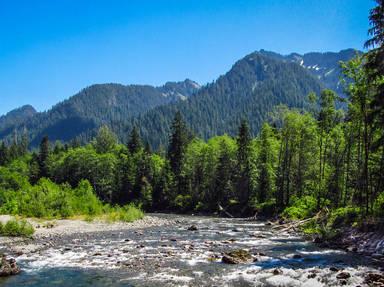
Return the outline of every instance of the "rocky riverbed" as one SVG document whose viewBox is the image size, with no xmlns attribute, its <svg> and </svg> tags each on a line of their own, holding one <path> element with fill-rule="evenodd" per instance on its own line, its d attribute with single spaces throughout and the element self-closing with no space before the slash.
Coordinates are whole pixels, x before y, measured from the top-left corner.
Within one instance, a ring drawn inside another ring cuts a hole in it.
<svg viewBox="0 0 384 287">
<path fill-rule="evenodd" d="M 23 270 L 19 275 L 0 280 L 0 286 L 384 286 L 381 275 L 384 262 L 341 250 L 321 249 L 296 234 L 271 228 L 267 222 L 251 222 L 239 219 L 166 215 L 153 215 L 129 225 L 121 223 L 113 224 L 80 222 L 75 229 L 70 222 L 58 222 L 55 226 L 38 228 L 34 241 L 3 242 L 2 251 L 15 258 Z"/>
</svg>

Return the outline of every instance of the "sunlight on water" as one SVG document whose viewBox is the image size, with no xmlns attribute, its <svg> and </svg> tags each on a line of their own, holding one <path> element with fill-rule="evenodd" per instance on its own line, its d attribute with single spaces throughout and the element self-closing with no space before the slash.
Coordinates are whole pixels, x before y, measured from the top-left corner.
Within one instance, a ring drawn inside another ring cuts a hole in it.
<svg viewBox="0 0 384 287">
<path fill-rule="evenodd" d="M 20 256 L 18 259 L 24 271 L 19 275 L 0 281 L 0 286 L 340 286 L 340 280 L 336 277 L 341 271 L 348 272 L 351 276 L 342 282 L 347 286 L 363 285 L 364 274 L 375 269 L 368 259 L 338 250 L 321 249 L 293 234 L 275 231 L 260 222 L 253 223 L 235 219 L 226 219 L 180 216 L 171 216 L 167 217 L 177 218 L 179 223 L 175 225 L 154 227 L 145 229 L 113 232 L 101 232 L 88 235 L 86 239 L 75 235 L 62 239 L 60 243 L 39 252 Z M 248 250 L 254 256 L 254 262 L 249 264 L 229 265 L 221 263 L 222 253 L 237 248 Z M 193 224 L 198 226 L 198 231 L 188 231 L 187 227 Z M 331 272 L 330 267 L 338 268 Z"/>
</svg>

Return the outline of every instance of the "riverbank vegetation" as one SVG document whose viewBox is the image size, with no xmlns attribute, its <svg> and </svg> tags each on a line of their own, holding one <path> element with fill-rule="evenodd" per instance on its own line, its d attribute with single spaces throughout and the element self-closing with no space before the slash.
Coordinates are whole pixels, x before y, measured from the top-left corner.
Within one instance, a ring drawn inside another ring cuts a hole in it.
<svg viewBox="0 0 384 287">
<path fill-rule="evenodd" d="M 384 216 L 384 131 L 383 92 L 384 82 L 383 61 L 384 55 L 382 27 L 375 21 L 381 14 L 372 11 L 373 38 L 366 44 L 374 49 L 342 65 L 344 76 L 343 82 L 348 98 L 341 98 L 332 90 L 325 90 L 317 95 L 313 93 L 308 95 L 308 105 L 302 109 L 290 109 L 284 106 L 277 106 L 256 137 L 252 137 L 248 123 L 245 118 L 238 129 L 237 138 L 226 135 L 217 136 L 205 141 L 196 136 L 188 129 L 180 113 L 176 113 L 172 126 L 168 147 L 154 151 L 140 139 L 139 127 L 135 127 L 127 137 L 127 143 L 118 143 L 116 137 L 107 126 L 101 127 L 96 137 L 87 145 L 51 143 L 47 137 L 42 138 L 39 150 L 28 152 L 28 137 L 15 135 L 13 142 L 0 144 L 0 212 L 26 216 L 63 218 L 82 214 L 93 216 L 109 213 L 111 218 L 130 221 L 143 215 L 134 205 L 146 211 L 157 211 L 221 213 L 243 216 L 257 215 L 272 216 L 280 215 L 287 219 L 298 219 L 310 218 L 323 211 L 328 211 L 326 226 L 335 226 L 340 223 L 351 224 L 364 220 L 381 221 Z M 316 229 L 316 221 L 307 225 L 307 230 Z"/>
<path fill-rule="evenodd" d="M 4 223 L 0 222 L 0 236 L 9 236 L 13 237 L 17 236 L 28 237 L 32 236 L 34 232 L 34 229 L 32 225 L 25 220 L 12 219 Z"/>
</svg>

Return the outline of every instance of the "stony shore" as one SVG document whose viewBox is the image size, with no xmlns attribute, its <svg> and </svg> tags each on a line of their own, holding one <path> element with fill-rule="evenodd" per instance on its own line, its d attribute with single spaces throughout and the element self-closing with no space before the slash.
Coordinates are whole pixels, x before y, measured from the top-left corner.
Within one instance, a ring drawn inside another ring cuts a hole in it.
<svg viewBox="0 0 384 287">
<path fill-rule="evenodd" d="M 60 239 L 64 237 L 77 234 L 81 236 L 91 233 L 97 232 L 120 231 L 132 229 L 142 229 L 155 226 L 159 226 L 173 224 L 172 220 L 151 216 L 146 216 L 143 218 L 130 223 L 124 222 L 108 222 L 95 220 L 90 222 L 78 219 L 43 220 L 33 219 L 27 219 L 28 222 L 32 224 L 35 229 L 35 232 L 32 238 L 12 237 L 0 237 L 0 252 L 18 255 L 32 253 L 36 252 L 49 246 L 52 242 Z M 0 215 L 0 222 L 5 222 L 13 218 L 12 216 L 6 215 Z"/>
<path fill-rule="evenodd" d="M 338 237 L 334 240 L 319 244 L 321 245 L 325 244 L 325 247 L 337 248 L 347 250 L 345 251 L 357 253 L 365 256 L 369 256 L 377 260 L 382 261 L 384 266 L 384 232 L 379 230 L 371 231 L 364 231 L 354 228 L 348 228 Z"/>
<path fill-rule="evenodd" d="M 80 272 L 81 276 L 74 280 L 89 280 L 87 276 L 93 272 L 114 281 L 110 286 L 125 286 L 123 280 L 152 287 L 161 286 L 247 286 L 262 282 L 266 286 L 358 286 L 384 286 L 381 266 L 368 258 L 343 251 L 326 248 L 320 249 L 310 242 L 306 241 L 293 230 L 282 230 L 281 225 L 262 221 L 249 222 L 244 220 L 193 216 L 153 215 L 132 223 L 85 222 L 80 220 L 30 221 L 37 229 L 33 239 L 10 239 L 4 247 L 9 260 L 15 258 L 23 269 L 19 276 L 12 277 L 9 282 L 15 284 L 32 280 L 60 280 L 55 272 L 48 271 L 53 267 L 64 272 Z M 68 275 L 66 283 L 71 284 L 72 277 Z"/>
</svg>

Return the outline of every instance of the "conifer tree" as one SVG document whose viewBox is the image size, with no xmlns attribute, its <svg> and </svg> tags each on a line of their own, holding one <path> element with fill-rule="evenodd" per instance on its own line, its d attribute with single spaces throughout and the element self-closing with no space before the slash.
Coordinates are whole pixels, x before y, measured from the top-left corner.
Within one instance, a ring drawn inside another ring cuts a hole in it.
<svg viewBox="0 0 384 287">
<path fill-rule="evenodd" d="M 40 146 L 38 158 L 39 168 L 40 172 L 40 176 L 38 177 L 48 177 L 48 160 L 50 152 L 50 149 L 48 136 L 44 136 L 40 144 Z"/>
<path fill-rule="evenodd" d="M 237 185 L 236 189 L 240 204 L 244 209 L 247 207 L 248 201 L 251 194 L 251 178 L 250 155 L 250 147 L 251 139 L 249 126 L 247 121 L 243 120 L 242 119 L 239 129 L 237 140 L 238 149 L 237 152 Z"/>
<path fill-rule="evenodd" d="M 21 141 L 19 145 L 19 153 L 20 155 L 24 155 L 26 154 L 28 150 L 29 142 L 28 134 L 26 129 L 25 128 L 22 136 Z"/>
<path fill-rule="evenodd" d="M 8 149 L 5 143 L 6 142 L 1 142 L 0 147 L 0 166 L 3 166 L 7 164 L 9 160 L 9 154 Z"/>
<path fill-rule="evenodd" d="M 368 31 L 371 37 L 365 44 L 365 48 L 372 48 L 367 55 L 367 62 L 365 66 L 369 81 L 371 86 L 376 86 L 376 90 L 374 94 L 374 98 L 371 104 L 371 107 L 373 111 L 371 115 L 371 121 L 374 121 L 379 129 L 384 126 L 384 0 L 376 0 L 377 4 L 370 12 L 369 18 L 371 27 Z M 380 145 L 384 145 L 384 135 L 382 135 L 379 140 Z"/>
<path fill-rule="evenodd" d="M 131 132 L 127 146 L 130 153 L 132 154 L 138 152 L 142 147 L 142 142 L 140 138 L 139 132 L 136 126 L 134 126 Z"/>
<path fill-rule="evenodd" d="M 182 117 L 180 112 L 176 112 L 171 129 L 171 135 L 169 139 L 168 158 L 170 161 L 171 169 L 177 178 L 181 175 L 183 160 L 184 155 L 188 141 L 188 131 L 185 123 Z"/>
</svg>

